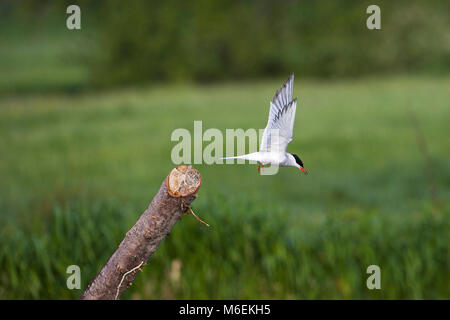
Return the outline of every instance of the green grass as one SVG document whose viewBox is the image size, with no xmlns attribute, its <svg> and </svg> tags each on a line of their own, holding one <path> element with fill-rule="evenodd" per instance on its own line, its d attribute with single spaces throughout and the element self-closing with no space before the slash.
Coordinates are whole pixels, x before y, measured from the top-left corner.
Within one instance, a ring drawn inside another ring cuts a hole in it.
<svg viewBox="0 0 450 320">
<path fill-rule="evenodd" d="M 187 215 L 180 221 L 124 296 L 130 298 L 433 298 L 450 298 L 449 250 L 450 142 L 448 138 L 450 78 L 402 77 L 322 82 L 296 79 L 294 94 L 300 98 L 293 141 L 287 151 L 299 154 L 310 174 L 306 177 L 293 168 L 283 168 L 275 176 L 258 176 L 255 165 L 195 165 L 203 176 L 203 185 L 194 204 L 194 211 L 213 226 L 209 229 Z M 56 94 L 0 97 L 0 211 L 0 242 L 0 298 L 77 298 L 83 290 L 67 290 L 65 268 L 72 263 L 81 266 L 83 289 L 98 271 L 157 191 L 161 182 L 173 166 L 170 159 L 172 131 L 177 128 L 193 129 L 193 120 L 203 120 L 203 128 L 260 128 L 265 126 L 269 100 L 282 80 L 197 87 L 188 85 L 146 87 L 72 95 Z M 369 291 L 366 287 L 366 267 L 371 264 L 380 265 L 382 274 L 382 290 Z M 431 157 L 431 164 L 426 163 L 417 143 L 417 132 L 408 117 L 407 106 L 418 120 Z M 433 204 L 427 166 L 432 167 L 439 203 Z M 181 263 L 180 276 L 174 269 Z"/>
</svg>

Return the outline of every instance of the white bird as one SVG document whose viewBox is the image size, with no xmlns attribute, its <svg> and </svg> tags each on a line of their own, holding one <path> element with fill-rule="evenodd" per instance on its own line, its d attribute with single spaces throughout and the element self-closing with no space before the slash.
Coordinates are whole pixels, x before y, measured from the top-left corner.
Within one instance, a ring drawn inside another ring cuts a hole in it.
<svg viewBox="0 0 450 320">
<path fill-rule="evenodd" d="M 243 159 L 258 162 L 258 172 L 264 165 L 287 166 L 298 167 L 305 175 L 307 173 L 302 161 L 297 155 L 286 152 L 287 145 L 293 140 L 293 130 L 297 104 L 297 98 L 292 100 L 292 94 L 294 78 L 294 74 L 292 74 L 283 85 L 279 91 L 277 90 L 275 95 L 270 103 L 270 108 L 268 122 L 263 135 L 259 151 L 252 153 L 234 157 L 227 157 L 221 159 Z"/>
</svg>

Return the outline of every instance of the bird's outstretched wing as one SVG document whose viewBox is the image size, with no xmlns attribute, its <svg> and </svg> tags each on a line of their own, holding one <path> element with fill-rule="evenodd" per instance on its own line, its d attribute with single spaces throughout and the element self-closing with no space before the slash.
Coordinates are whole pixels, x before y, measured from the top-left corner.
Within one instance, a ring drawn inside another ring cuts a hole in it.
<svg viewBox="0 0 450 320">
<path fill-rule="evenodd" d="M 292 74 L 283 85 L 279 91 L 277 90 L 275 95 L 270 103 L 270 109 L 268 122 L 261 141 L 260 152 L 285 152 L 288 144 L 293 139 L 293 129 L 297 103 L 297 99 L 292 100 L 292 92 L 293 88 L 294 74 Z"/>
</svg>

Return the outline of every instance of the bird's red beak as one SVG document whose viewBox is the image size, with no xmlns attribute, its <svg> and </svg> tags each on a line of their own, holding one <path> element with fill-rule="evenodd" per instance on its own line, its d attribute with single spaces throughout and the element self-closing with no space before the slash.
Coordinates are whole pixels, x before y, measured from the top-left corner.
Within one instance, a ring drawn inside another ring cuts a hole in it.
<svg viewBox="0 0 450 320">
<path fill-rule="evenodd" d="M 305 168 L 301 167 L 300 166 L 301 171 L 306 175 L 308 174 Z"/>
</svg>

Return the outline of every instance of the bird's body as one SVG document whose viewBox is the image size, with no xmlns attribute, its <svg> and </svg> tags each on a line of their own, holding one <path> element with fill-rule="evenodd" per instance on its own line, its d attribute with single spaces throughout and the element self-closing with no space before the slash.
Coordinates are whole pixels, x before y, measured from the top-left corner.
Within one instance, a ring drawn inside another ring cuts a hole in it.
<svg viewBox="0 0 450 320">
<path fill-rule="evenodd" d="M 285 152 L 266 152 L 256 152 L 235 157 L 228 157 L 223 159 L 242 159 L 252 161 L 257 161 L 263 165 L 267 165 L 276 164 L 279 166 L 288 166 L 293 163 L 290 161 L 289 153 Z M 295 164 L 295 159 L 294 162 Z"/>
<path fill-rule="evenodd" d="M 286 152 L 287 145 L 293 138 L 293 129 L 297 104 L 297 98 L 292 99 L 292 95 L 294 76 L 293 73 L 279 91 L 277 90 L 275 95 L 270 103 L 270 108 L 268 122 L 263 135 L 259 151 L 252 153 L 234 157 L 228 157 L 222 159 L 243 159 L 253 161 L 259 162 L 258 171 L 261 165 L 290 166 L 299 168 L 306 174 L 303 163 L 297 155 Z"/>
</svg>

